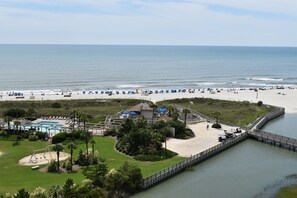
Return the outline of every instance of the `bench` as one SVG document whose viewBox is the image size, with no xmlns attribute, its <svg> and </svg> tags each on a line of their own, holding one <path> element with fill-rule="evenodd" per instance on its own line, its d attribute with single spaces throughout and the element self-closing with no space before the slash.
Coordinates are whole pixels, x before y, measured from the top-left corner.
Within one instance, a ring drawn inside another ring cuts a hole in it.
<svg viewBox="0 0 297 198">
<path fill-rule="evenodd" d="M 39 169 L 39 166 L 34 166 L 33 165 L 32 170 L 36 170 Z"/>
</svg>

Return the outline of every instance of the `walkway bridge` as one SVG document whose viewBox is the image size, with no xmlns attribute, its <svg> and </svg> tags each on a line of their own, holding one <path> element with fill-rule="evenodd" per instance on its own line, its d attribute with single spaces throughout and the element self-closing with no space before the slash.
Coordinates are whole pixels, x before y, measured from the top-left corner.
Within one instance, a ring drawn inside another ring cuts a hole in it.
<svg viewBox="0 0 297 198">
<path fill-rule="evenodd" d="M 297 139 L 287 137 L 259 130 L 266 124 L 266 123 L 275 118 L 284 115 L 286 109 L 282 108 L 276 107 L 274 111 L 269 113 L 266 115 L 259 118 L 252 124 L 246 128 L 246 132 L 240 134 L 235 137 L 223 142 L 219 144 L 182 161 L 176 164 L 166 168 L 158 172 L 143 179 L 143 184 L 142 186 L 144 190 L 153 186 L 160 182 L 162 182 L 171 177 L 194 165 L 198 164 L 220 153 L 249 138 L 253 139 L 276 146 L 278 146 L 290 150 L 297 151 Z M 203 118 L 209 120 L 211 118 L 198 114 Z M 198 113 L 197 111 L 193 113 Z"/>
</svg>

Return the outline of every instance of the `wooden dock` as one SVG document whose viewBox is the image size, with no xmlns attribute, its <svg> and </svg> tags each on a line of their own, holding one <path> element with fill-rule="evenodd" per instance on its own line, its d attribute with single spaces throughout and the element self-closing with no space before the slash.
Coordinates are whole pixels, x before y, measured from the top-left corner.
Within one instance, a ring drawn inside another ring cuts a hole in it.
<svg viewBox="0 0 297 198">
<path fill-rule="evenodd" d="M 256 130 L 254 131 L 248 131 L 248 137 L 258 141 L 283 148 L 294 151 L 297 151 L 297 139 L 292 138 L 275 134 L 263 131 Z"/>
<path fill-rule="evenodd" d="M 245 132 L 237 136 L 208 149 L 182 161 L 177 164 L 173 165 L 162 170 L 154 174 L 143 179 L 142 189 L 144 190 L 164 181 L 169 178 L 181 172 L 187 168 L 200 163 L 222 152 L 227 149 L 232 147 L 237 144 L 249 138 L 262 142 L 290 150 L 297 151 L 297 139 L 287 137 L 259 130 L 271 120 L 277 117 L 284 115 L 286 109 L 277 107 L 274 111 L 269 113 L 268 114 L 257 119 L 254 123 L 249 126 Z M 203 118 L 208 120 L 212 118 L 210 118 L 203 115 L 198 112 L 194 112 Z"/>
</svg>

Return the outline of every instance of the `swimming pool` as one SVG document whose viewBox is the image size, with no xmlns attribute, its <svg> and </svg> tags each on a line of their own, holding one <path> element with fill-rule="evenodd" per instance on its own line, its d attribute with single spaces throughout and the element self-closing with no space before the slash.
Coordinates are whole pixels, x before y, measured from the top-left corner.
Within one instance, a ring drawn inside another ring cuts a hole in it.
<svg viewBox="0 0 297 198">
<path fill-rule="evenodd" d="M 25 125 L 25 129 L 28 130 L 33 128 L 34 129 L 37 131 L 52 133 L 58 133 L 62 131 L 62 129 L 63 125 L 58 123 L 58 122 L 41 121 L 41 122 L 30 124 L 32 125 L 26 126 Z"/>
</svg>

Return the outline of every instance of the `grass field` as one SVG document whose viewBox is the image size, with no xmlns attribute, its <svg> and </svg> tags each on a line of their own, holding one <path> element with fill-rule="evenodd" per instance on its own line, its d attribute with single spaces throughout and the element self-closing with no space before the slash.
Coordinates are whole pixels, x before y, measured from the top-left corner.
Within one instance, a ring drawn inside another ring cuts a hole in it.
<svg viewBox="0 0 297 198">
<path fill-rule="evenodd" d="M 294 187 L 288 187 L 284 188 L 277 194 L 277 198 L 296 198 L 297 196 L 297 188 L 296 186 Z"/>
<path fill-rule="evenodd" d="M 115 114 L 120 111 L 125 110 L 143 101 L 142 100 L 130 99 L 91 99 L 87 100 L 72 100 L 50 101 L 4 101 L 0 102 L 0 118 L 7 109 L 14 108 L 24 109 L 26 112 L 30 109 L 34 109 L 35 114 L 27 116 L 39 117 L 44 115 L 51 116 L 69 116 L 72 111 L 76 111 L 84 114 L 92 116 L 91 122 L 104 121 L 107 115 Z M 59 103 L 61 107 L 59 108 L 53 108 L 52 106 L 55 102 Z"/>
<path fill-rule="evenodd" d="M 268 107 L 265 105 L 259 106 L 255 104 L 247 102 L 239 102 L 231 101 L 219 100 L 200 98 L 195 98 L 191 99 L 179 99 L 163 101 L 157 104 L 166 105 L 181 105 L 199 112 L 203 114 L 211 117 L 215 117 L 215 112 L 220 112 L 219 119 L 227 123 L 238 126 L 246 126 L 255 121 L 259 117 L 267 113 L 272 110 L 272 107 Z"/>
<path fill-rule="evenodd" d="M 61 174 L 53 173 L 43 173 L 37 170 L 33 171 L 30 167 L 26 167 L 18 165 L 18 160 L 28 155 L 31 155 L 33 150 L 37 149 L 46 148 L 44 147 L 50 143 L 40 141 L 36 142 L 24 141 L 20 142 L 20 145 L 14 146 L 12 141 L 6 141 L 0 140 L 0 151 L 5 152 L 0 158 L 0 195 L 9 192 L 15 192 L 22 187 L 26 188 L 27 190 L 31 191 L 37 187 L 40 186 L 47 188 L 56 184 L 63 184 L 67 178 L 73 178 L 76 183 L 80 184 L 84 177 L 80 170 L 75 173 L 65 173 Z M 147 176 L 184 159 L 180 157 L 174 157 L 167 160 L 156 162 L 141 162 L 117 152 L 113 149 L 115 144 L 115 140 L 108 137 L 94 137 L 96 142 L 95 147 L 101 157 L 105 158 L 109 168 L 118 168 L 125 160 L 140 167 L 144 176 Z M 80 148 L 85 149 L 85 145 L 81 143 L 75 151 L 75 155 L 77 156 Z"/>
</svg>

